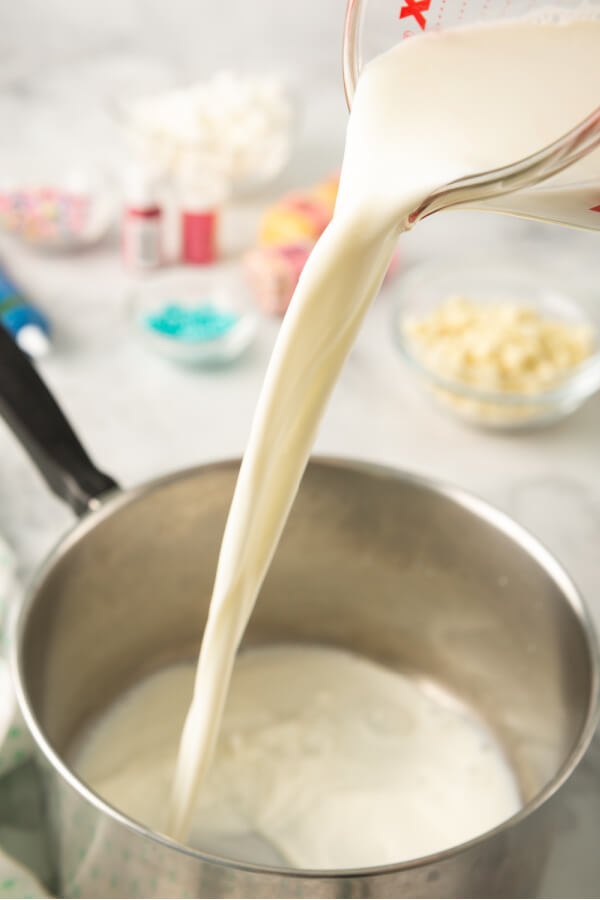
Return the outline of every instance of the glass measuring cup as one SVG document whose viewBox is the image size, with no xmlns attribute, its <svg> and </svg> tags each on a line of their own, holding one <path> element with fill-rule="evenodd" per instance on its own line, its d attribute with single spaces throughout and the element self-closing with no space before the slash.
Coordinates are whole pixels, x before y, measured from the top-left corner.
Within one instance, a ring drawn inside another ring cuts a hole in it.
<svg viewBox="0 0 600 900">
<path fill-rule="evenodd" d="M 600 151 L 598 155 L 598 174 L 594 181 L 578 181 L 575 174 L 572 182 L 550 180 L 600 146 L 600 105 L 585 119 L 558 140 L 533 155 L 505 167 L 463 178 L 441 187 L 426 198 L 408 217 L 409 226 L 432 213 L 452 207 L 483 209 L 600 231 Z M 350 108 L 360 72 L 368 60 L 403 40 L 426 31 L 438 31 L 462 26 L 522 19 L 540 22 L 558 22 L 576 19 L 600 19 L 600 2 L 596 0 L 561 0 L 550 7 L 536 0 L 348 0 L 345 19 L 343 53 L 343 77 L 347 101 Z"/>
</svg>

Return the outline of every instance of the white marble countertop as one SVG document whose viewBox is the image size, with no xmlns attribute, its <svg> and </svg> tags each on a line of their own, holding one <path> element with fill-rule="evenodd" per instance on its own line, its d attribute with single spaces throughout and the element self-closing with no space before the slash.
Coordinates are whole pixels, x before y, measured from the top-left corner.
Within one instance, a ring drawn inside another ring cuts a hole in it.
<svg viewBox="0 0 600 900">
<path fill-rule="evenodd" d="M 157 474 L 242 453 L 254 405 L 279 322 L 261 317 L 257 341 L 251 351 L 233 367 L 213 371 L 179 369 L 140 346 L 128 320 L 126 297 L 134 281 L 122 268 L 115 234 L 99 246 L 75 256 L 43 256 L 4 238 L 0 240 L 0 257 L 23 288 L 49 313 L 56 330 L 53 354 L 40 363 L 40 371 L 57 396 L 94 460 L 124 486 L 133 486 Z M 316 453 L 372 460 L 458 484 L 496 504 L 534 532 L 557 555 L 581 589 L 600 625 L 600 453 L 600 396 L 590 399 L 582 409 L 560 424 L 541 430 L 508 435 L 473 430 L 438 412 L 419 392 L 395 350 L 390 327 L 391 305 L 398 280 L 390 282 L 372 308 L 334 394 L 317 439 Z M 402 239 L 403 269 L 439 255 L 531 246 L 539 259 L 574 265 L 591 291 L 598 288 L 599 236 L 484 214 L 460 212 L 432 217 Z M 72 522 L 72 514 L 51 494 L 7 428 L 0 422 L 0 532 L 17 550 L 23 575 L 27 575 Z M 291 186 L 304 186 L 334 170 L 340 162 L 346 116 L 340 86 L 328 82 L 317 92 L 312 78 L 305 84 L 303 128 L 292 164 L 270 196 Z M 238 284 L 240 303 L 252 303 L 238 275 L 237 253 L 251 241 L 259 211 L 266 201 L 265 196 L 230 209 L 224 223 L 225 258 L 215 271 Z M 9 87 L 0 95 L 0 111 L 44 153 L 44 119 L 34 80 L 20 93 Z M 110 133 L 105 121 L 93 132 L 96 151 L 112 153 Z M 83 95 L 91 69 L 82 65 L 78 97 Z M 3 147 L 2 160 L 19 150 Z"/>
</svg>

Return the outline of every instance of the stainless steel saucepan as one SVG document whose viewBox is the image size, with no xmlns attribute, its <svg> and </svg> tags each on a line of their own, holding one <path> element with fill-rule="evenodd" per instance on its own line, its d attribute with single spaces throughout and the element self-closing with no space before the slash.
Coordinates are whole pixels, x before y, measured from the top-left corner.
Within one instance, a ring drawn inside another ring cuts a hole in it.
<svg viewBox="0 0 600 900">
<path fill-rule="evenodd" d="M 311 461 L 245 638 L 245 645 L 305 641 L 344 647 L 439 686 L 481 714 L 503 744 L 522 791 L 523 809 L 513 818 L 469 843 L 423 859 L 380 868 L 343 871 L 306 871 L 243 863 L 178 846 L 114 810 L 80 781 L 65 763 L 71 744 L 89 722 L 136 679 L 166 663 L 195 656 L 199 646 L 222 533 L 239 462 L 201 466 L 123 492 L 93 465 L 32 367 L 0 328 L 0 408 L 54 489 L 82 516 L 38 570 L 14 622 L 13 665 L 21 708 L 39 750 L 56 868 L 55 890 L 62 897 L 492 897 L 534 895 L 556 823 L 563 786 L 590 742 L 597 718 L 598 666 L 592 626 L 579 593 L 556 561 L 526 532 L 502 514 L 464 492 L 378 466 L 336 461 Z"/>
</svg>

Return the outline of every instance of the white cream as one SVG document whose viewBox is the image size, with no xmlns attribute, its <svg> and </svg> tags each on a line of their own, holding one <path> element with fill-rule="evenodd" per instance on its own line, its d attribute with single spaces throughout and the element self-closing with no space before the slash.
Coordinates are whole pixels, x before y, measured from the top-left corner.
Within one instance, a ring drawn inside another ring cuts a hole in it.
<svg viewBox="0 0 600 900">
<path fill-rule="evenodd" d="M 412 38 L 369 64 L 360 78 L 349 124 L 340 189 L 334 218 L 309 259 L 280 332 L 259 400 L 223 539 L 213 595 L 198 666 L 194 696 L 184 728 L 176 772 L 169 832 L 179 839 L 187 839 L 193 809 L 210 766 L 219 731 L 235 653 L 293 501 L 327 400 L 366 312 L 383 279 L 398 236 L 412 211 L 434 190 L 455 179 L 511 163 L 546 146 L 590 113 L 600 103 L 600 26 L 596 21 L 566 25 L 505 24 L 429 34 Z M 600 171 L 598 152 L 581 162 L 581 178 Z"/>
<path fill-rule="evenodd" d="M 302 868 L 348 868 L 389 864 L 443 850 L 479 835 L 512 815 L 519 807 L 519 797 L 512 773 L 490 733 L 462 708 L 442 705 L 406 677 L 342 650 L 318 647 L 283 646 L 243 653 L 236 664 L 212 766 L 194 809 L 190 835 L 192 846 L 256 861 L 257 847 L 271 847 L 283 863 Z M 193 666 L 181 666 L 164 670 L 142 682 L 116 704 L 88 734 L 75 759 L 75 770 L 107 801 L 130 816 L 164 833 L 167 825 L 166 814 L 179 734 L 193 685 Z"/>
</svg>

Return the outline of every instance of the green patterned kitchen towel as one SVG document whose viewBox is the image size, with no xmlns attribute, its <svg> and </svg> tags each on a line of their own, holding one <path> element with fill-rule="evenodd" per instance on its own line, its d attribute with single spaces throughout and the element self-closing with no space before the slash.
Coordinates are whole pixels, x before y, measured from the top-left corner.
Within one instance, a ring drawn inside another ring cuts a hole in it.
<svg viewBox="0 0 600 900">
<path fill-rule="evenodd" d="M 17 602 L 18 588 L 14 555 L 5 542 L 0 538 L 0 898 L 45 898 L 51 896 L 41 882 L 49 876 L 49 871 L 43 832 L 40 826 L 41 816 L 40 799 L 34 766 L 30 759 L 32 746 L 30 738 L 20 716 L 6 656 L 7 638 L 5 627 L 11 604 Z"/>
</svg>

